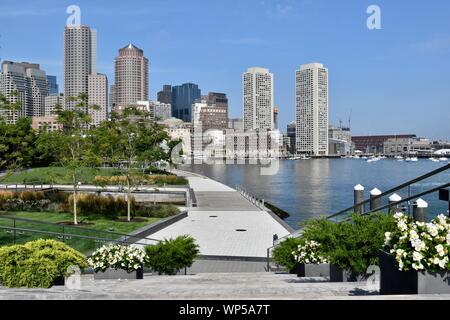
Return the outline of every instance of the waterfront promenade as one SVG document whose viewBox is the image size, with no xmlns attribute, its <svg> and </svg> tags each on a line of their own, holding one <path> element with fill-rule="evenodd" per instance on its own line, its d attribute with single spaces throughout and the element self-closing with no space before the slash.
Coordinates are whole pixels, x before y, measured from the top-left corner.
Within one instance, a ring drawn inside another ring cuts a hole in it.
<svg viewBox="0 0 450 320">
<path fill-rule="evenodd" d="M 257 207 L 245 198 L 237 191 L 223 184 L 203 176 L 179 170 L 172 170 L 175 174 L 186 177 L 195 195 L 197 202 L 197 207 L 187 208 L 188 212 L 187 217 L 149 236 L 154 239 L 160 240 L 187 234 L 195 238 L 200 247 L 200 254 L 204 256 L 249 257 L 265 258 L 267 254 L 267 249 L 273 245 L 273 238 L 275 234 L 280 238 L 290 234 L 292 230 L 280 222 L 267 212 Z"/>
</svg>

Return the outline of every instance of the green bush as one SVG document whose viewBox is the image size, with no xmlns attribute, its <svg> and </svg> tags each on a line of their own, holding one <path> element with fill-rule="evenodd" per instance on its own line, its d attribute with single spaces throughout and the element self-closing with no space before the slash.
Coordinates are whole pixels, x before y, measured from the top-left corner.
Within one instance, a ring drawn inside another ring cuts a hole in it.
<svg viewBox="0 0 450 320">
<path fill-rule="evenodd" d="M 141 217 L 145 217 L 164 218 L 176 215 L 176 214 L 180 213 L 180 211 L 176 206 L 170 205 L 159 204 L 153 205 L 147 205 L 137 204 L 135 208 L 135 215 Z"/>
<path fill-rule="evenodd" d="M 383 247 L 385 232 L 392 231 L 395 227 L 395 219 L 391 216 L 380 213 L 367 216 L 353 215 L 352 221 L 343 222 L 336 224 L 325 219 L 311 220 L 305 223 L 302 238 L 317 241 L 321 245 L 319 250 L 321 255 L 329 257 L 330 262 L 338 266 L 342 269 L 351 271 L 354 276 L 365 275 L 367 268 L 371 265 L 378 265 L 378 252 Z"/>
<path fill-rule="evenodd" d="M 173 275 L 185 267 L 190 267 L 199 253 L 199 247 L 193 238 L 185 235 L 186 236 L 180 236 L 174 239 L 164 240 L 155 245 L 145 247 L 147 257 L 145 265 L 161 275 L 162 274 Z"/>
<path fill-rule="evenodd" d="M 46 240 L 41 239 L 29 242 L 23 245 L 17 245 L 2 247 L 0 249 L 0 283 L 7 287 L 39 287 L 46 288 L 51 287 L 53 283 L 57 278 L 70 275 L 67 272 L 69 266 L 76 265 L 83 269 L 87 267 L 86 259 L 82 254 L 65 244 L 54 240 Z"/>
<path fill-rule="evenodd" d="M 127 210 L 127 203 L 124 197 L 121 196 L 117 197 L 113 197 L 112 195 L 102 196 L 104 195 L 90 194 L 81 193 L 77 195 L 77 212 L 81 215 L 99 215 L 112 217 L 116 217 L 122 214 L 126 214 Z M 67 199 L 67 205 L 70 212 L 73 212 L 73 195 L 70 195 Z M 135 206 L 135 202 L 134 197 L 131 197 L 131 205 L 132 211 Z"/>
<path fill-rule="evenodd" d="M 296 264 L 296 262 L 292 253 L 296 250 L 298 246 L 302 241 L 298 238 L 288 238 L 281 242 L 273 249 L 272 254 L 273 259 L 277 264 L 286 268 L 289 270 L 293 270 Z"/>
</svg>

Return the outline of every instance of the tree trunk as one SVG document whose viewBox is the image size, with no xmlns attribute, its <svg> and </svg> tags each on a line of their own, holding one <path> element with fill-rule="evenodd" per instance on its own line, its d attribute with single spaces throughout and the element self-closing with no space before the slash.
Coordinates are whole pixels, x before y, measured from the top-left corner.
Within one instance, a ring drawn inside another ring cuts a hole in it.
<svg viewBox="0 0 450 320">
<path fill-rule="evenodd" d="M 76 225 L 78 224 L 77 219 L 77 193 L 76 189 L 77 187 L 75 174 L 73 174 L 73 188 L 74 186 L 73 193 L 73 200 L 74 218 L 74 225 Z"/>
<path fill-rule="evenodd" d="M 130 179 L 128 175 L 127 176 L 127 219 L 129 223 L 131 220 L 131 211 L 130 196 L 131 192 L 130 187 Z"/>
</svg>

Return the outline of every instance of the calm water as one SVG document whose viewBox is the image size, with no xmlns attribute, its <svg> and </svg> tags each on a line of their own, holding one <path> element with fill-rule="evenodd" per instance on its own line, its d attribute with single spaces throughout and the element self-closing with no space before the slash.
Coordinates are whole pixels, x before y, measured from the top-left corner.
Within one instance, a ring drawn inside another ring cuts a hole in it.
<svg viewBox="0 0 450 320">
<path fill-rule="evenodd" d="M 374 187 L 384 191 L 442 166 L 447 163 L 434 163 L 427 159 L 422 159 L 415 163 L 401 162 L 386 159 L 371 163 L 358 159 L 316 159 L 312 160 L 281 160 L 277 175 L 267 176 L 260 175 L 260 165 L 239 164 L 229 165 L 222 164 L 208 165 L 189 165 L 186 169 L 205 175 L 232 187 L 240 185 L 257 197 L 262 198 L 288 212 L 291 216 L 285 220 L 293 227 L 297 227 L 299 222 L 308 218 L 333 213 L 353 205 L 353 187 L 357 184 L 361 184 L 365 187 L 366 198 Z M 412 195 L 450 181 L 450 173 L 449 170 L 433 178 L 430 178 L 412 186 L 411 189 Z M 439 201 L 437 193 L 423 198 L 430 203 L 429 214 L 445 213 L 448 207 L 445 202 Z M 396 192 L 405 198 L 408 193 L 408 189 Z"/>
</svg>

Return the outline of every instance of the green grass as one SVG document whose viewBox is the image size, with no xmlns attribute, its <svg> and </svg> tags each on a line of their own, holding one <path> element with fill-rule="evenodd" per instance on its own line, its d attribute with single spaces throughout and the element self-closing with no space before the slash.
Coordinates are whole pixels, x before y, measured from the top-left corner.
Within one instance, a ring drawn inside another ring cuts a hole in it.
<svg viewBox="0 0 450 320">
<path fill-rule="evenodd" d="M 16 183 L 20 184 L 24 183 L 33 184 L 72 184 L 72 179 L 70 173 L 66 168 L 58 167 L 41 167 L 39 168 L 34 168 L 19 172 L 14 173 L 2 180 L 2 183 Z M 96 176 L 112 176 L 121 174 L 121 170 L 113 168 L 82 168 L 79 176 L 82 183 L 93 183 Z"/>
<path fill-rule="evenodd" d="M 139 222 L 123 222 L 102 217 L 94 216 L 87 217 L 85 216 L 80 216 L 77 221 L 91 223 L 88 225 L 70 226 L 56 225 L 52 225 L 16 220 L 16 228 L 62 233 L 68 234 L 111 239 L 116 239 L 121 236 L 101 231 L 109 231 L 126 234 L 160 220 L 159 218 L 139 218 L 145 221 Z M 6 226 L 13 227 L 13 220 L 7 219 L 3 219 L 2 216 L 14 217 L 53 223 L 68 222 L 74 221 L 72 214 L 64 213 L 32 212 L 5 212 L 0 214 L 0 226 Z M 67 244 L 84 253 L 87 253 L 104 244 L 95 240 L 72 237 L 72 239 L 65 239 Z M 15 243 L 22 243 L 41 238 L 61 240 L 52 235 L 47 235 L 44 233 L 27 232 L 23 234 L 15 233 Z M 8 245 L 14 243 L 14 234 L 4 232 L 6 231 L 0 228 L 0 245 Z M 84 228 L 96 230 L 96 231 L 86 230 Z"/>
</svg>

